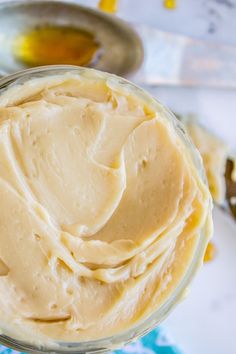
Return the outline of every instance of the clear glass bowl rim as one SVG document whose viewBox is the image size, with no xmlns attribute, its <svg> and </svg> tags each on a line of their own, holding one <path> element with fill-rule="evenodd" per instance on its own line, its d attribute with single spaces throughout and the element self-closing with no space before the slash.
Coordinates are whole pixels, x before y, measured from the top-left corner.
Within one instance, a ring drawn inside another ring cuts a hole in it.
<svg viewBox="0 0 236 354">
<path fill-rule="evenodd" d="M 113 336 L 90 341 L 80 342 L 55 342 L 59 345 L 51 346 L 34 345 L 29 342 L 13 338 L 5 334 L 0 334 L 0 343 L 18 351 L 25 351 L 29 353 L 52 353 L 65 354 L 72 353 L 76 354 L 93 353 L 104 353 L 120 347 L 146 334 L 164 320 L 169 313 L 181 300 L 185 296 L 186 289 L 192 280 L 201 263 L 208 241 L 203 230 L 201 232 L 192 262 L 180 283 L 171 295 L 155 312 L 145 319 L 131 328 Z M 130 89 L 153 107 L 162 112 L 165 116 L 173 125 L 189 150 L 202 180 L 207 184 L 207 182 L 201 158 L 199 153 L 190 140 L 183 126 L 171 111 L 170 111 L 148 93 L 129 81 L 113 74 L 98 71 L 93 69 L 68 65 L 49 65 L 28 69 L 0 78 L 0 94 L 12 86 L 21 84 L 31 79 L 68 73 L 82 74 L 86 72 L 93 73 L 101 78 L 106 79 L 112 78 L 117 83 Z"/>
</svg>

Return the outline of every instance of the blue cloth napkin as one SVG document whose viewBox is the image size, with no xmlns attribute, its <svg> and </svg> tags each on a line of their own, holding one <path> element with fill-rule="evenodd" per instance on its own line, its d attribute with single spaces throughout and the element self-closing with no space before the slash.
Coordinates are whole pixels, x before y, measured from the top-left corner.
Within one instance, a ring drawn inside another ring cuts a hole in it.
<svg viewBox="0 0 236 354">
<path fill-rule="evenodd" d="M 128 345 L 122 349 L 109 353 L 112 354 L 183 354 L 183 352 L 179 350 L 171 339 L 166 332 L 162 327 L 158 327 L 144 337 L 133 343 Z M 0 354 L 20 354 L 16 351 L 12 350 L 0 345 Z"/>
</svg>

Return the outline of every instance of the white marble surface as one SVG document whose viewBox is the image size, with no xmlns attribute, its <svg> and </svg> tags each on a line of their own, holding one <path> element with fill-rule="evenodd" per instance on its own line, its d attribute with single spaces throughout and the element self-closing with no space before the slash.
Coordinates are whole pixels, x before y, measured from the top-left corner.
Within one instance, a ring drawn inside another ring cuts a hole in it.
<svg viewBox="0 0 236 354">
<path fill-rule="evenodd" d="M 165 325 L 172 335 L 183 349 L 186 354 L 236 354 L 236 237 L 236 224 L 220 211 L 215 209 L 214 219 L 215 227 L 214 238 L 218 253 L 214 261 L 204 266 L 194 282 L 188 297 L 170 316 L 166 321 Z M 211 41 L 219 41 L 236 45 L 236 0 L 177 0 L 178 5 L 175 11 L 165 10 L 162 5 L 162 0 L 120 0 L 119 16 L 132 22 L 149 24 L 163 30 L 184 34 Z M 173 110 L 179 113 L 195 113 L 199 115 L 203 123 L 224 139 L 236 150 L 236 91 L 219 90 L 157 87 L 151 91 L 155 96 Z M 85 0 L 80 3 L 96 5 L 96 1 Z"/>
<path fill-rule="evenodd" d="M 235 273 L 236 269 L 236 226 L 234 221 L 220 210 L 216 209 L 214 213 L 214 224 L 215 228 L 214 237 L 214 242 L 218 251 L 216 255 L 215 260 L 210 263 L 205 264 L 196 277 L 191 287 L 187 297 L 174 311 L 165 322 L 165 324 L 172 336 L 183 349 L 186 354 L 236 354 L 236 327 L 235 323 L 236 309 L 236 277 Z"/>
<path fill-rule="evenodd" d="M 119 0 L 118 16 L 133 23 L 143 23 L 155 26 L 162 30 L 191 35 L 197 38 L 201 38 L 216 41 L 223 41 L 226 43 L 236 44 L 236 39 L 235 35 L 236 25 L 235 19 L 236 13 L 236 0 L 177 0 L 177 7 L 174 11 L 167 10 L 162 5 L 164 0 Z M 99 0 L 77 0 L 80 4 L 96 6 Z"/>
</svg>

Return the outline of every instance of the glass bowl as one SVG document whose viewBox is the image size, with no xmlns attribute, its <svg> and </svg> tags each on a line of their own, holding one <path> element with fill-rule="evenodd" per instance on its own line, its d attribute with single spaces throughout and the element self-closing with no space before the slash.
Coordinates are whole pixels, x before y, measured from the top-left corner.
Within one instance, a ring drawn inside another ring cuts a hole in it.
<svg viewBox="0 0 236 354">
<path fill-rule="evenodd" d="M 86 353 L 104 353 L 120 347 L 146 334 L 164 320 L 169 313 L 183 298 L 192 279 L 202 262 L 208 239 L 205 235 L 205 228 L 200 231 L 200 236 L 197 242 L 193 259 L 187 270 L 175 290 L 157 310 L 149 316 L 131 328 L 115 335 L 108 337 L 96 340 L 77 342 L 56 342 L 57 345 L 52 347 L 33 344 L 29 342 L 13 338 L 5 331 L 0 336 L 0 343 L 16 350 L 31 353 L 75 353 L 79 354 Z M 100 72 L 90 69 L 65 65 L 55 65 L 35 68 L 22 71 L 0 79 L 0 95 L 10 87 L 22 84 L 30 79 L 63 74 L 68 72 L 82 75 L 87 72 L 90 76 L 95 74 L 100 77 L 106 79 L 108 78 L 114 80 L 116 84 L 126 88 L 144 101 L 153 108 L 160 114 L 165 116 L 172 124 L 187 148 L 202 180 L 207 183 L 201 157 L 199 153 L 190 140 L 183 126 L 171 112 L 155 99 L 146 92 L 128 81 L 124 79 L 111 74 Z"/>
</svg>

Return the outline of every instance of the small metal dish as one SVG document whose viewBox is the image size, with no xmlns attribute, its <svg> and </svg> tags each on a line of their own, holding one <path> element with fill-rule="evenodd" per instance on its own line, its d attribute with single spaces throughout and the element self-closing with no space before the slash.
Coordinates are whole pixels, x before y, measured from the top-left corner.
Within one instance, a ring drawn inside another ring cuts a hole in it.
<svg viewBox="0 0 236 354">
<path fill-rule="evenodd" d="M 78 4 L 74 1 L 52 0 L 37 0 L 31 1 L 25 0 L 1 2 L 0 5 L 0 74 L 4 75 L 18 71 L 26 68 L 23 63 L 17 61 L 14 56 L 12 48 L 14 39 L 20 34 L 39 26 L 48 25 L 72 26 L 94 33 L 97 41 L 101 44 L 101 53 L 96 61 L 92 62 L 89 66 L 100 70 L 110 72 L 122 76 L 127 76 L 137 70 L 143 62 L 143 48 L 141 40 L 134 30 L 127 24 L 114 16 L 109 15 L 95 9 L 85 7 Z"/>
</svg>

